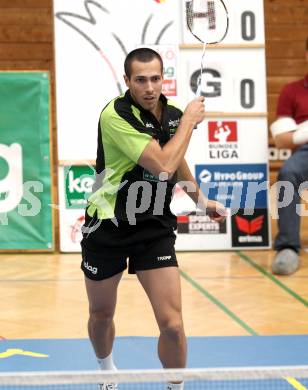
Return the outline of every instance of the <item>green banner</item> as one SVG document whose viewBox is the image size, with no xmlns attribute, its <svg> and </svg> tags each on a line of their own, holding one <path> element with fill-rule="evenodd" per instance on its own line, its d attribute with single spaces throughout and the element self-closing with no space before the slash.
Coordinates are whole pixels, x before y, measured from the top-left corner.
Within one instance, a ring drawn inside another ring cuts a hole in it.
<svg viewBox="0 0 308 390">
<path fill-rule="evenodd" d="M 0 250 L 53 250 L 52 213 L 51 202 L 51 169 L 50 165 L 49 116 L 49 76 L 47 72 L 0 72 Z"/>
</svg>

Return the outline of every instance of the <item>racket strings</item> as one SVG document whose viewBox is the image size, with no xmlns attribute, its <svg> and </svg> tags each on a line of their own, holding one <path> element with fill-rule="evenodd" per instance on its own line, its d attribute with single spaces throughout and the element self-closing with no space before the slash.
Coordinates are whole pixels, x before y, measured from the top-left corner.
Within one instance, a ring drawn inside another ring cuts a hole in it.
<svg viewBox="0 0 308 390">
<path fill-rule="evenodd" d="M 194 4 L 197 0 L 188 0 L 186 3 L 186 20 L 187 26 L 193 36 L 203 43 L 210 44 L 218 44 L 224 39 L 228 31 L 229 23 L 228 12 L 223 0 L 214 0 L 208 1 L 204 0 L 196 4 L 202 7 L 201 8 L 194 10 Z M 202 22 L 207 19 L 206 23 Z"/>
<path fill-rule="evenodd" d="M 191 18 L 195 19 L 208 18 L 209 29 L 215 29 L 216 27 L 216 21 L 215 4 L 213 1 L 209 1 L 208 4 L 208 11 L 206 12 L 193 12 L 193 9 L 191 13 L 192 13 Z"/>
<path fill-rule="evenodd" d="M 208 11 L 207 13 L 203 12 L 199 13 L 198 12 L 194 14 L 194 17 L 199 18 L 203 18 L 208 17 L 209 29 L 215 29 L 216 27 L 216 21 L 215 8 L 214 1 L 213 3 L 212 1 L 208 3 Z M 206 52 L 206 47 L 207 45 L 204 39 L 203 44 L 203 48 L 200 65 L 200 73 L 197 84 L 197 88 L 196 95 L 201 97 L 202 93 L 202 83 L 204 68 L 204 59 Z"/>
<path fill-rule="evenodd" d="M 209 21 L 209 29 L 215 29 L 216 27 L 216 21 L 215 6 L 214 2 L 209 2 L 208 11 L 208 16 L 207 14 Z"/>
</svg>

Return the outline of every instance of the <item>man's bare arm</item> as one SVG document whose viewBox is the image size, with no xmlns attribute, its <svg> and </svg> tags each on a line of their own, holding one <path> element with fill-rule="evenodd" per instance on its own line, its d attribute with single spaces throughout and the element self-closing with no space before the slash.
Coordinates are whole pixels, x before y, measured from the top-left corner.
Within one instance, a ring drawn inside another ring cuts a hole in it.
<svg viewBox="0 0 308 390">
<path fill-rule="evenodd" d="M 207 211 L 211 219 L 220 222 L 224 220 L 226 216 L 226 211 L 224 206 L 220 203 L 214 200 L 210 200 L 204 196 L 191 172 L 187 163 L 185 159 L 183 159 L 177 171 L 178 182 L 181 186 L 185 192 L 186 192 L 199 208 Z M 187 185 L 184 185 L 186 181 Z"/>
<path fill-rule="evenodd" d="M 166 172 L 170 178 L 175 173 L 184 157 L 195 125 L 203 121 L 205 117 L 204 98 L 202 97 L 194 100 L 186 107 L 175 135 L 162 147 L 159 144 L 155 139 L 151 140 L 139 158 L 138 164 L 142 166 L 156 176 L 159 176 L 159 173 Z"/>
</svg>

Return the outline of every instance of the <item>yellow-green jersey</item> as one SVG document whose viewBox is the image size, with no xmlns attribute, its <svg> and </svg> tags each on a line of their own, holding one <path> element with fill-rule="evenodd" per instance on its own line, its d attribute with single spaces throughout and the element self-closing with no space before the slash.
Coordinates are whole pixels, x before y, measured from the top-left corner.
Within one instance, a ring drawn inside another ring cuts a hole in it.
<svg viewBox="0 0 308 390">
<path fill-rule="evenodd" d="M 125 221 L 131 221 L 130 213 L 134 211 L 134 219 L 139 220 L 157 218 L 176 226 L 176 217 L 170 212 L 170 205 L 173 189 L 176 182 L 176 175 L 170 180 L 160 180 L 138 164 L 139 158 L 148 144 L 153 138 L 157 140 L 161 146 L 165 145 L 175 133 L 180 122 L 182 112 L 163 95 L 159 96 L 163 109 L 160 123 L 150 111 L 144 109 L 133 101 L 129 91 L 108 103 L 101 113 L 98 128 L 98 142 L 96 166 L 96 179 L 92 194 L 89 198 L 87 213 L 92 216 L 96 213 L 98 219 L 109 219 L 114 218 Z"/>
</svg>

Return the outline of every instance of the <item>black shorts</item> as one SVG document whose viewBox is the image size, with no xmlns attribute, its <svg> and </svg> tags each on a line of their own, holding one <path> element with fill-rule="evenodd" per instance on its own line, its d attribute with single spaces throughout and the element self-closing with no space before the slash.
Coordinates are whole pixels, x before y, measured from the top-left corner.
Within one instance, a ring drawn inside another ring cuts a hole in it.
<svg viewBox="0 0 308 390">
<path fill-rule="evenodd" d="M 98 220 L 95 215 L 93 218 L 86 214 L 86 219 L 83 228 L 83 238 L 81 242 L 82 254 L 82 259 L 81 268 L 86 276 L 90 279 L 95 280 L 101 280 L 109 278 L 125 270 L 128 262 L 128 272 L 132 274 L 138 271 L 174 266 L 178 266 L 174 246 L 176 237 L 173 230 L 172 226 L 167 226 L 160 221 L 157 217 L 150 218 L 139 222 L 135 225 L 130 225 L 125 221 L 117 221 L 118 227 L 110 220 Z"/>
</svg>

